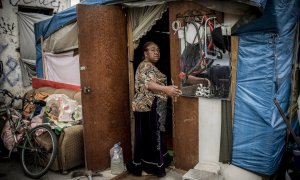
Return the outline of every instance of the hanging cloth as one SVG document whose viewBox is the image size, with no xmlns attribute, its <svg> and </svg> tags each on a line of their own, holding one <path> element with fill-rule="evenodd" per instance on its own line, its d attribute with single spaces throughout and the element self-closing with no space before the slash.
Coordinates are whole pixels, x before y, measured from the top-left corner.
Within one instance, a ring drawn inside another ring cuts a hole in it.
<svg viewBox="0 0 300 180">
<path fill-rule="evenodd" d="M 75 22 L 65 26 L 49 36 L 49 37 L 44 40 L 42 45 L 44 53 L 45 52 L 60 53 L 69 51 L 73 50 L 78 49 L 78 35 L 77 22 Z"/>
<path fill-rule="evenodd" d="M 72 84 L 76 85 L 80 85 L 80 81 L 79 60 L 79 56 L 78 54 L 74 56 L 74 52 L 72 51 L 68 51 L 70 52 L 66 52 L 58 54 L 54 54 L 49 52 L 45 52 L 44 55 L 45 79 L 57 82 Z"/>
<path fill-rule="evenodd" d="M 35 74 L 35 66 L 36 56 L 35 43 L 34 28 L 34 24 L 38 22 L 46 19 L 52 17 L 46 15 L 35 13 L 31 13 L 17 12 L 19 29 L 20 55 L 20 61 L 22 77 L 23 82 L 23 86 L 28 87 L 31 83 L 31 77 L 36 75 Z"/>
<path fill-rule="evenodd" d="M 136 8 L 129 8 L 129 17 L 131 18 L 131 22 L 133 33 L 133 40 L 135 49 L 137 47 L 139 43 L 139 39 L 143 37 L 147 32 L 151 30 L 152 26 L 155 25 L 156 21 L 162 18 L 163 13 L 167 10 L 167 5 L 165 4 L 159 4 L 161 5 L 152 6 L 148 6 Z"/>
</svg>

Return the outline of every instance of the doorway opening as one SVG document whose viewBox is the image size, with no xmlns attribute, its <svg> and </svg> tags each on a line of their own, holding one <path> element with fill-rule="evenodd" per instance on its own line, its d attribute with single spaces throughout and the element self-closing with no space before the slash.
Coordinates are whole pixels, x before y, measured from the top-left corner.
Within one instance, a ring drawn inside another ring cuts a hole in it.
<svg viewBox="0 0 300 180">
<path fill-rule="evenodd" d="M 139 46 L 135 49 L 134 54 L 134 75 L 135 73 L 137 68 L 142 59 L 143 54 L 142 49 L 143 46 L 146 42 L 151 41 L 155 42 L 159 47 L 160 49 L 160 59 L 157 63 L 156 66 L 161 72 L 167 76 L 167 84 L 170 85 L 172 84 L 171 79 L 171 74 L 170 69 L 171 71 L 170 62 L 170 42 L 169 37 L 170 39 L 169 24 L 169 14 L 168 9 L 163 15 L 161 19 L 156 22 L 156 23 L 146 35 L 140 39 L 140 41 Z M 172 120 L 172 102 L 171 98 L 168 98 L 167 107 L 167 113 L 165 129 L 166 129 L 165 134 L 165 143 L 170 155 L 173 155 L 173 142 L 172 135 L 173 131 Z"/>
<path fill-rule="evenodd" d="M 53 16 L 54 10 L 55 9 L 50 8 L 38 7 L 24 6 L 20 5 L 19 4 L 18 9 L 19 12 L 34 13 L 42 14 L 51 16 L 52 14 Z"/>
</svg>

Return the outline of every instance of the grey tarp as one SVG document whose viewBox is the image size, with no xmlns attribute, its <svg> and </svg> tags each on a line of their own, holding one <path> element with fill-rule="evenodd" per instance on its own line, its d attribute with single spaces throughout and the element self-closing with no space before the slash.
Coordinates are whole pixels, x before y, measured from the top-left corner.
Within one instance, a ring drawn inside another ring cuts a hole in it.
<svg viewBox="0 0 300 180">
<path fill-rule="evenodd" d="M 43 50 L 46 52 L 59 53 L 68 51 L 73 50 L 78 48 L 78 37 L 77 26 L 77 22 L 74 22 L 57 31 L 49 36 L 49 38 L 45 39 L 43 43 Z"/>
<path fill-rule="evenodd" d="M 35 75 L 35 67 L 36 57 L 35 48 L 36 50 L 35 44 L 34 27 L 34 23 L 44 20 L 51 17 L 46 15 L 35 13 L 30 13 L 18 12 L 17 14 L 18 18 L 19 32 L 20 38 L 19 43 L 20 41 L 20 63 L 22 76 L 23 84 L 24 87 L 31 85 L 31 81 L 30 78 Z"/>
</svg>

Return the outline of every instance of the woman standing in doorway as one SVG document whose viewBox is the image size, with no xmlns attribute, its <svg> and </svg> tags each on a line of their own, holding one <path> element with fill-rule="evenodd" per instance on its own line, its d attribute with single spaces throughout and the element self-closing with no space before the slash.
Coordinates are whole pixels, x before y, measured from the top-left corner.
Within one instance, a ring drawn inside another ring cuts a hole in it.
<svg viewBox="0 0 300 180">
<path fill-rule="evenodd" d="M 171 163 L 172 159 L 169 155 L 163 141 L 163 133 L 165 130 L 165 122 L 167 111 L 167 97 L 178 97 L 181 91 L 177 88 L 179 87 L 173 85 L 167 86 L 167 77 L 157 69 L 155 65 L 160 60 L 160 51 L 158 45 L 153 42 L 148 42 L 144 44 L 143 49 L 144 55 L 143 60 L 138 66 L 135 77 L 135 87 L 136 93 L 132 103 L 135 119 L 135 134 L 134 155 L 134 159 L 126 165 L 128 171 L 133 174 L 140 176 L 143 171 L 161 177 L 166 176 L 165 168 Z"/>
</svg>

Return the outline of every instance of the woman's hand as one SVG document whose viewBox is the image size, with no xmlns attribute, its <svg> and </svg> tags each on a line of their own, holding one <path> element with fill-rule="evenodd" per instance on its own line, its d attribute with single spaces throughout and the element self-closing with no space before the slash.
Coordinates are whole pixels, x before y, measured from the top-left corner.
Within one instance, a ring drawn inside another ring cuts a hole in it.
<svg viewBox="0 0 300 180">
<path fill-rule="evenodd" d="M 174 97 L 178 97 L 181 93 L 182 94 L 181 90 L 178 89 L 178 86 L 172 85 L 167 86 L 163 86 L 151 81 L 151 82 L 148 83 L 148 89 L 154 92 L 160 93 L 164 93 L 165 94 L 168 96 Z"/>
<path fill-rule="evenodd" d="M 163 92 L 169 96 L 177 97 L 181 94 L 181 90 L 178 89 L 178 86 L 170 85 L 169 86 L 165 86 L 163 90 Z"/>
</svg>

